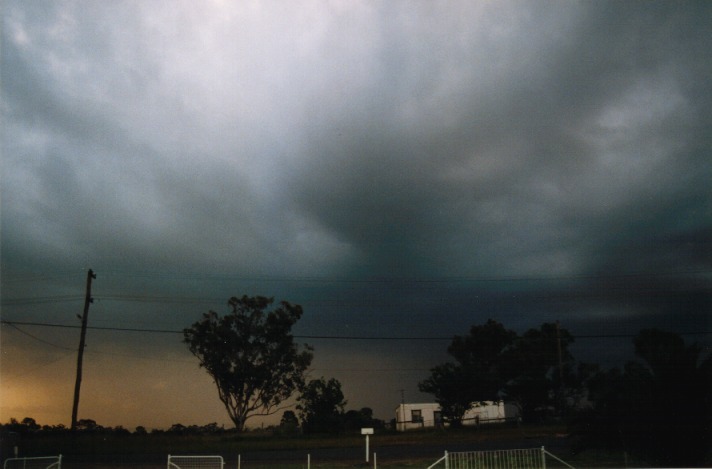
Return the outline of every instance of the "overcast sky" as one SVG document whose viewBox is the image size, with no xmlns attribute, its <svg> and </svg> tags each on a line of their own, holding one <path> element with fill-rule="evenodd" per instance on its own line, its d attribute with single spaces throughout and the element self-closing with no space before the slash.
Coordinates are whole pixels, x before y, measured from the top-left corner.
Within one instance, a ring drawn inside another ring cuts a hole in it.
<svg viewBox="0 0 712 469">
<path fill-rule="evenodd" d="M 229 296 L 263 295 L 304 305 L 305 313 L 294 332 L 316 348 L 312 377 L 338 378 L 351 408 L 372 407 L 379 418 L 390 420 L 399 401 L 432 400 L 416 390 L 429 368 L 445 360 L 448 339 L 492 318 L 519 332 L 556 319 L 577 338 L 573 353 L 577 359 L 615 365 L 631 357 L 630 336 L 647 326 L 685 333 L 686 340 L 709 344 L 712 327 L 712 4 L 705 2 L 443 1 L 302 1 L 298 2 L 160 1 L 5 1 L 2 10 L 2 168 L 1 201 L 2 361 L 0 421 L 29 416 L 44 424 L 69 424 L 86 272 L 95 270 L 79 417 L 114 426 L 228 423 L 214 386 L 175 334 L 210 309 L 225 313 Z M 166 332 L 128 332 L 115 329 L 161 330 Z"/>
</svg>

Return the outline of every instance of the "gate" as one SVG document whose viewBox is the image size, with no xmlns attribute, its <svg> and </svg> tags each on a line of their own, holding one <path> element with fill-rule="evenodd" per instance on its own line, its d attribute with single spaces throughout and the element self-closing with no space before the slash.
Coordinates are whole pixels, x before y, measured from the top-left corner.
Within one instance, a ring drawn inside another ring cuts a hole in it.
<svg viewBox="0 0 712 469">
<path fill-rule="evenodd" d="M 443 464 L 445 469 L 488 469 L 492 468 L 501 469 L 546 469 L 546 456 L 548 455 L 563 464 L 569 468 L 574 469 L 574 468 L 554 455 L 546 451 L 544 447 L 540 448 L 465 452 L 445 452 L 444 456 L 427 468 L 431 469 Z"/>
<path fill-rule="evenodd" d="M 62 455 L 57 456 L 43 457 L 13 458 L 6 459 L 3 466 L 4 469 L 61 469 L 61 463 Z"/>
<path fill-rule="evenodd" d="M 167 465 L 167 469 L 223 469 L 224 465 L 223 457 L 219 456 L 182 456 L 168 455 Z"/>
</svg>

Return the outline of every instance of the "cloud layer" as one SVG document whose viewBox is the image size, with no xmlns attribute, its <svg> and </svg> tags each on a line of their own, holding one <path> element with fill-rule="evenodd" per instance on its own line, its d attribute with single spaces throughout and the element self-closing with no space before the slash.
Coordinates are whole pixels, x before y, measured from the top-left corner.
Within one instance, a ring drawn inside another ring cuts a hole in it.
<svg viewBox="0 0 712 469">
<path fill-rule="evenodd" d="M 40 296 L 51 298 L 81 289 L 85 268 L 94 267 L 100 294 L 124 297 L 105 305 L 106 325 L 135 327 L 148 322 L 159 327 L 181 329 L 212 304 L 158 304 L 147 297 L 226 298 L 241 293 L 273 295 L 306 305 L 303 335 L 454 335 L 492 316 L 519 330 L 559 317 L 573 332 L 629 333 L 650 324 L 685 331 L 709 331 L 712 221 L 711 104 L 712 11 L 706 2 L 589 3 L 527 2 L 302 2 L 292 5 L 268 2 L 7 2 L 2 13 L 2 262 L 3 302 Z M 3 305 L 4 320 L 73 318 L 77 305 L 56 304 L 48 311 L 23 302 Z M 33 340 L 3 328 L 19 344 Z M 430 346 L 438 360 L 444 345 Z"/>
</svg>

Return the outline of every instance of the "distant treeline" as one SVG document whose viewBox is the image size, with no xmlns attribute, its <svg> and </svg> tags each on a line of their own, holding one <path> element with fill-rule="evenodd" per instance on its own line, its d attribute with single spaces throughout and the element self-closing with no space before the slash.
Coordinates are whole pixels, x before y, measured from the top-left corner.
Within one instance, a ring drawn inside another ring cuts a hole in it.
<svg viewBox="0 0 712 469">
<path fill-rule="evenodd" d="M 19 421 L 12 417 L 9 423 L 0 424 L 0 429 L 4 439 L 13 434 L 22 437 L 37 435 L 71 433 L 71 429 L 62 424 L 54 425 L 39 425 L 34 418 L 27 417 Z M 144 435 L 150 432 L 143 426 L 137 426 L 133 432 L 122 426 L 103 426 L 91 419 L 80 419 L 77 423 L 76 432 L 84 434 L 96 433 L 120 435 Z M 177 422 L 168 429 L 150 429 L 151 434 L 169 433 L 174 434 L 213 434 L 229 432 L 234 430 L 225 428 L 215 423 L 210 423 L 206 425 L 192 425 L 186 426 Z"/>
<path fill-rule="evenodd" d="M 241 433 L 233 427 L 227 428 L 214 422 L 203 425 L 184 425 L 180 423 L 173 424 L 167 429 L 153 429 L 149 430 L 143 426 L 137 426 L 133 432 L 122 426 L 102 426 L 92 419 L 80 419 L 77 423 L 76 432 L 82 434 L 110 434 L 119 436 L 124 435 L 158 435 L 162 434 L 179 435 L 207 435 Z M 35 436 L 70 434 L 71 429 L 62 424 L 54 425 L 40 425 L 34 418 L 26 417 L 21 420 L 11 418 L 8 423 L 0 424 L 0 434 L 3 440 L 18 439 Z M 340 432 L 347 433 L 359 432 L 362 427 L 385 428 L 384 421 L 372 418 L 372 414 L 370 408 L 364 408 L 360 410 L 350 410 L 342 413 L 338 428 Z M 277 435 L 286 435 L 298 433 L 302 431 L 292 411 L 285 411 L 284 415 L 280 424 L 254 428 L 252 432 L 266 432 Z"/>
</svg>

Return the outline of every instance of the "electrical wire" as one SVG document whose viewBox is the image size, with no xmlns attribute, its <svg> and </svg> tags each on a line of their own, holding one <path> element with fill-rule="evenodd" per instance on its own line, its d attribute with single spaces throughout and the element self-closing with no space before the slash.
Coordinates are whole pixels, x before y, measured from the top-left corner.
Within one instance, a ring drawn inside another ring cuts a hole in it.
<svg viewBox="0 0 712 469">
<path fill-rule="evenodd" d="M 358 340 L 381 341 L 449 341 L 453 339 L 453 336 L 444 337 L 435 337 L 413 336 L 409 337 L 389 336 L 365 336 L 309 335 L 295 335 L 292 337 L 303 340 Z M 182 334 L 184 330 L 160 329 L 130 328 L 103 326 L 87 326 L 87 329 L 120 332 L 153 333 L 166 334 Z M 0 323 L 5 325 L 16 326 L 16 325 L 46 327 L 79 329 L 82 326 L 51 323 L 29 322 L 1 320 Z M 632 338 L 637 336 L 637 334 L 589 334 L 585 335 L 570 335 L 574 339 L 592 339 L 615 338 Z M 679 335 L 687 336 L 700 335 L 712 335 L 712 331 L 688 331 L 686 332 L 675 332 Z"/>
<path fill-rule="evenodd" d="M 23 330 L 16 325 L 19 324 L 2 320 L 2 325 L 7 325 L 13 328 L 22 334 L 27 336 L 41 343 L 63 350 L 74 351 L 75 349 L 63 346 L 47 341 L 27 332 Z M 32 324 L 23 324 L 26 325 L 34 325 Z"/>
</svg>

